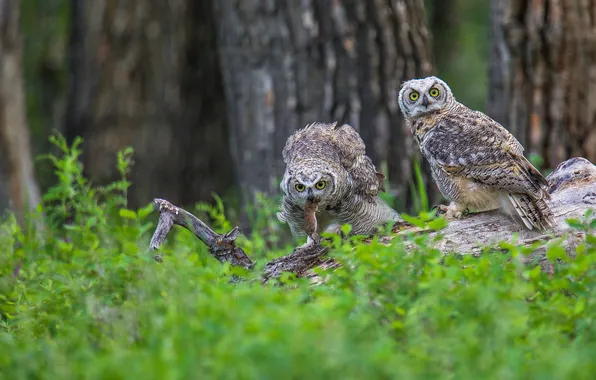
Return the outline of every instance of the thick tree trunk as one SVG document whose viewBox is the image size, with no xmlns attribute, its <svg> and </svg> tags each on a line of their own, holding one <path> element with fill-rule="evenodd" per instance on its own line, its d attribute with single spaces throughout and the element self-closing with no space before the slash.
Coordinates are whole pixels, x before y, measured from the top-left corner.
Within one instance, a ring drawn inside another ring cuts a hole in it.
<svg viewBox="0 0 596 380">
<path fill-rule="evenodd" d="M 22 70 L 22 45 L 19 21 L 19 2 L 15 0 L 0 0 L 0 168 L 2 172 L 0 186 L 5 188 L 0 193 L 8 194 L 9 204 L 19 220 L 23 222 L 26 211 L 36 207 L 40 199 L 39 191 L 34 175 L 29 132 L 25 110 Z"/>
<path fill-rule="evenodd" d="M 541 1 L 491 0 L 492 30 L 492 55 L 491 59 L 488 113 L 515 134 L 530 153 L 540 154 L 545 160 L 546 167 L 553 168 L 567 157 L 583 156 L 592 161 L 596 161 L 596 99 L 593 95 L 596 84 L 596 78 L 593 74 L 596 68 L 596 23 L 593 18 L 596 11 L 596 0 L 577 0 L 571 1 L 549 0 Z"/>
<path fill-rule="evenodd" d="M 232 135 L 231 145 L 239 186 L 249 195 L 257 192 L 276 193 L 284 168 L 281 153 L 286 140 L 293 131 L 315 121 L 335 121 L 348 123 L 358 130 L 367 144 L 367 151 L 378 167 L 385 160 L 388 164 L 389 178 L 404 207 L 409 201 L 407 196 L 412 175 L 411 157 L 414 152 L 412 142 L 399 111 L 396 93 L 404 80 L 430 74 L 429 38 L 422 0 L 399 0 L 390 2 L 375 0 L 296 1 L 223 0 L 214 2 L 218 29 L 218 44 L 227 100 L 227 113 Z"/>
<path fill-rule="evenodd" d="M 66 132 L 69 137 L 80 135 L 85 139 L 84 162 L 88 175 L 102 183 L 115 177 L 116 152 L 126 146 L 135 148 L 135 166 L 132 177 L 131 200 L 133 205 L 146 204 L 157 194 L 170 197 L 183 205 L 200 200 L 210 200 L 212 192 L 221 193 L 230 187 L 233 179 L 232 164 L 227 147 L 226 111 L 215 43 L 215 29 L 209 0 L 140 1 L 72 0 L 73 9 L 70 54 L 71 85 L 66 118 Z"/>
</svg>

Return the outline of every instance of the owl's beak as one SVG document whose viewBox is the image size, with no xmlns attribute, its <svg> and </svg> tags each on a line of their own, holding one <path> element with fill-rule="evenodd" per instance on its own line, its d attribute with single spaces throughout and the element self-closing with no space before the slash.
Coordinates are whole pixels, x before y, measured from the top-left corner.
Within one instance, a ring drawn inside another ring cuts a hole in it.
<svg viewBox="0 0 596 380">
<path fill-rule="evenodd" d="M 424 107 L 428 107 L 429 103 L 428 97 L 425 94 L 423 97 L 422 104 Z"/>
<path fill-rule="evenodd" d="M 314 201 L 314 195 L 312 189 L 309 188 L 308 191 L 307 196 L 307 200 L 311 202 Z"/>
</svg>

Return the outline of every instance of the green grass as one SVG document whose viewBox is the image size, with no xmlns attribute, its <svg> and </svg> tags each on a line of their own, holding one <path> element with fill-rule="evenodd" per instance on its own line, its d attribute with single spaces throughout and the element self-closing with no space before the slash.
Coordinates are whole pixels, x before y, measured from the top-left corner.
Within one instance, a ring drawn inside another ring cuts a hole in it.
<svg viewBox="0 0 596 380">
<path fill-rule="evenodd" d="M 444 255 L 432 248 L 428 236 L 409 237 L 416 247 L 408 256 L 401 239 L 395 239 L 391 246 L 336 240 L 330 255 L 347 264 L 332 274 L 325 285 L 315 286 L 289 275 L 262 286 L 257 271 L 248 273 L 219 264 L 190 232 L 177 228 L 163 247 L 164 262 L 158 265 L 146 249 L 157 218 L 150 207 L 128 210 L 125 201 L 130 150 L 118 156 L 121 180 L 105 188 L 93 187 L 81 175 L 79 142 L 69 148 L 60 137 L 53 140 L 62 154 L 52 159 L 58 183 L 46 193 L 42 210 L 49 228 L 38 234 L 29 227 L 21 229 L 10 214 L 0 223 L 0 379 L 30 379 L 137 379 L 227 378 L 234 379 L 326 378 L 467 379 L 589 379 L 596 370 L 596 267 L 596 223 L 589 214 L 586 221 L 570 221 L 575 231 L 588 232 L 573 261 L 567 257 L 557 241 L 549 242 L 548 258 L 559 261 L 552 277 L 535 266 L 524 266 L 516 259 L 533 251 L 502 243 L 503 252 L 485 254 L 480 257 Z M 270 258 L 289 253 L 292 249 L 273 238 L 256 234 L 240 241 L 260 268 Z M 222 202 L 213 206 L 201 205 L 192 211 L 209 215 L 220 232 L 230 228 Z M 283 229 L 268 218 L 275 208 L 266 199 L 263 214 L 253 220 L 274 236 Z M 231 273 L 241 273 L 246 281 L 230 284 Z"/>
</svg>

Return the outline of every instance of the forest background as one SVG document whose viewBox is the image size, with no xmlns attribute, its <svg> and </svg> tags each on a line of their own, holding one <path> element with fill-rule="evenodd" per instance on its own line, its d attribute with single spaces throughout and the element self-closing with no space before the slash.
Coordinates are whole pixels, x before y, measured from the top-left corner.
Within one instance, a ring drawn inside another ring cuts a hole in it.
<svg viewBox="0 0 596 380">
<path fill-rule="evenodd" d="M 98 185 L 118 179 L 117 152 L 129 146 L 135 149 L 128 203 L 137 208 L 160 196 L 182 206 L 214 201 L 214 194 L 224 198 L 230 218 L 250 232 L 246 210 L 257 193 L 279 196 L 278 183 L 285 169 L 280 155 L 288 135 L 312 121 L 347 122 L 359 130 L 376 165 L 386 172 L 390 186 L 387 197 L 399 211 L 416 212 L 422 208 L 415 170 L 419 163 L 430 204 L 441 201 L 398 110 L 396 94 L 404 80 L 434 74 L 446 80 L 461 103 L 485 112 L 503 124 L 524 144 L 526 153 L 539 168 L 549 172 L 567 157 L 579 156 L 596 161 L 595 102 L 587 99 L 594 82 L 594 29 L 589 2 L 474 0 L 332 1 L 172 0 L 165 2 L 96 0 L 1 0 L 2 19 L 0 117 L 0 210 L 10 206 L 21 217 L 55 181 L 49 161 L 42 158 L 53 149 L 47 137 L 58 131 L 71 143 L 82 136 L 84 174 Z"/>
</svg>

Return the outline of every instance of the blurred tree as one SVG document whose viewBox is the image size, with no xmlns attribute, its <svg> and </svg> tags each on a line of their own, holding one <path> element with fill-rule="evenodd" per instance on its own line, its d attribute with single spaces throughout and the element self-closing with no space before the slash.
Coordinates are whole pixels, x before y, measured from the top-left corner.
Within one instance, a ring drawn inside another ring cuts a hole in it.
<svg viewBox="0 0 596 380">
<path fill-rule="evenodd" d="M 71 0 L 20 0 L 20 19 L 23 38 L 23 54 L 22 67 L 24 79 L 26 106 L 28 123 L 31 135 L 32 148 L 34 157 L 46 153 L 53 148 L 47 139 L 52 130 L 63 131 L 68 76 L 66 55 L 67 51 L 69 31 L 69 20 Z M 55 179 L 50 160 L 36 160 L 35 165 L 35 174 L 42 192 L 54 183 Z"/>
<path fill-rule="evenodd" d="M 78 135 L 84 138 L 84 165 L 91 178 L 103 182 L 115 176 L 116 152 L 127 145 L 135 148 L 135 164 L 132 174 L 131 205 L 145 204 L 155 197 L 164 197 L 181 204 L 210 199 L 212 192 L 222 193 L 231 187 L 233 179 L 232 162 L 229 155 L 225 103 L 215 43 L 215 29 L 209 0 L 142 1 L 72 0 L 71 38 L 69 50 L 70 87 L 67 104 L 65 133 L 71 138 Z"/>
<path fill-rule="evenodd" d="M 459 101 L 476 110 L 485 110 L 486 105 L 488 78 L 488 58 L 490 50 L 490 9 L 488 0 L 425 0 L 429 16 L 429 26 L 431 30 L 432 39 L 433 59 L 438 75 L 450 85 Z"/>
<path fill-rule="evenodd" d="M 20 222 L 24 222 L 24 213 L 29 209 L 36 207 L 40 200 L 39 191 L 34 176 L 29 131 L 25 109 L 25 102 L 22 72 L 22 40 L 19 22 L 20 17 L 19 0 L 0 0 L 0 170 L 0 195 L 3 193 Z"/>
<path fill-rule="evenodd" d="M 490 87 L 488 113 L 505 126 L 525 145 L 528 152 L 542 155 L 546 167 L 552 168 L 570 156 L 582 156 L 596 163 L 596 99 L 593 95 L 596 84 L 596 26 L 594 19 L 596 0 L 568 1 L 537 1 L 491 0 L 492 30 L 492 57 L 490 67 Z"/>
<path fill-rule="evenodd" d="M 277 193 L 284 166 L 281 153 L 287 137 L 295 130 L 315 121 L 334 121 L 349 123 L 359 131 L 367 144 L 367 151 L 377 165 L 387 161 L 390 180 L 401 203 L 398 208 L 411 204 L 409 187 L 412 176 L 413 141 L 403 122 L 397 102 L 397 92 L 404 79 L 431 74 L 429 37 L 422 0 L 399 0 L 390 2 L 375 0 L 280 1 L 244 0 L 214 0 L 218 32 L 218 45 L 227 101 L 227 112 L 231 133 L 231 144 L 238 182 L 245 195 L 256 192 Z"/>
<path fill-rule="evenodd" d="M 459 30 L 458 26 L 461 22 L 462 15 L 459 9 L 457 0 L 425 0 L 428 13 L 428 21 L 432 36 L 432 48 L 433 58 L 440 76 L 444 76 L 443 71 L 448 73 L 455 68 L 452 67 L 457 59 L 457 55 L 461 53 L 462 48 L 458 38 Z M 445 80 L 449 82 L 447 78 Z"/>
</svg>

